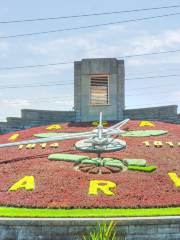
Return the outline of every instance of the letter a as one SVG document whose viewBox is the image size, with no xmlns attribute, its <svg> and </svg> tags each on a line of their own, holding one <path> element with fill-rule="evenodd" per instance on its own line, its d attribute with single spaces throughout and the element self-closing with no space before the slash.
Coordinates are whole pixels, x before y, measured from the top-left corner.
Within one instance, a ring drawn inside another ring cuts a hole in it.
<svg viewBox="0 0 180 240">
<path fill-rule="evenodd" d="M 15 134 L 11 135 L 8 139 L 10 141 L 15 141 L 19 136 L 19 134 Z"/>
<path fill-rule="evenodd" d="M 152 127 L 156 126 L 151 122 L 147 121 L 140 121 L 142 122 L 138 125 L 141 127 L 147 126 Z"/>
<path fill-rule="evenodd" d="M 15 191 L 19 189 L 32 190 L 36 189 L 35 188 L 35 186 L 34 177 L 32 176 L 25 176 L 10 187 L 9 191 Z"/>
<path fill-rule="evenodd" d="M 48 130 L 56 130 L 61 129 L 61 126 L 58 124 L 53 124 L 55 125 L 51 125 L 46 128 Z"/>
<path fill-rule="evenodd" d="M 111 188 L 115 188 L 116 186 L 116 184 L 114 182 L 105 180 L 91 180 L 90 182 L 89 191 L 89 195 L 96 195 L 97 197 L 98 193 L 98 190 L 101 190 L 104 194 L 108 196 L 111 196 L 116 195 L 111 191 L 110 190 Z"/>
<path fill-rule="evenodd" d="M 171 172 L 173 173 L 168 173 L 169 176 L 174 183 L 176 187 L 180 187 L 180 178 L 176 175 L 178 174 Z"/>
</svg>

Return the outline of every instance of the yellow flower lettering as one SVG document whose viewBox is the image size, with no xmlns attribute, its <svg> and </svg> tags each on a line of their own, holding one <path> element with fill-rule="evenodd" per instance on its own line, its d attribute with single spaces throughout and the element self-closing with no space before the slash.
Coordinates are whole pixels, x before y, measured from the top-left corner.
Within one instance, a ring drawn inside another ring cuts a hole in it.
<svg viewBox="0 0 180 240">
<path fill-rule="evenodd" d="M 142 122 L 138 125 L 141 127 L 147 126 L 152 127 L 156 126 L 151 122 L 149 121 L 140 121 Z"/>
<path fill-rule="evenodd" d="M 61 126 L 58 124 L 53 124 L 55 125 L 51 125 L 46 128 L 48 130 L 56 130 L 61 129 Z"/>
<path fill-rule="evenodd" d="M 176 187 L 180 187 L 180 177 L 178 177 L 176 173 L 172 172 L 167 174 L 169 175 L 169 176 L 171 180 L 172 180 Z"/>
<path fill-rule="evenodd" d="M 32 190 L 36 189 L 35 188 L 35 184 L 34 177 L 32 176 L 25 176 L 10 187 L 9 191 L 15 191 L 19 189 Z"/>
<path fill-rule="evenodd" d="M 89 191 L 89 195 L 93 195 L 97 196 L 99 190 L 103 192 L 104 194 L 108 196 L 111 196 L 116 195 L 109 189 L 113 188 L 116 188 L 116 184 L 114 182 L 105 180 L 91 180 L 90 182 Z"/>
</svg>

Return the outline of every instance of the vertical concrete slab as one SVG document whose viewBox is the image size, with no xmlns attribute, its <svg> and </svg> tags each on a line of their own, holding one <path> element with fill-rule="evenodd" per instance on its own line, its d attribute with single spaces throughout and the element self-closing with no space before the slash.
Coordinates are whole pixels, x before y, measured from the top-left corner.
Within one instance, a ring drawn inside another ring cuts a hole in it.
<svg viewBox="0 0 180 240">
<path fill-rule="evenodd" d="M 76 114 L 76 122 L 81 122 L 81 121 L 85 122 L 92 121 L 98 119 L 100 111 L 103 111 L 103 120 L 119 120 L 123 119 L 125 97 L 124 86 L 125 73 L 124 70 L 124 60 L 118 60 L 114 58 L 99 58 L 97 59 L 84 59 L 80 61 L 74 63 L 74 107 Z M 109 103 L 106 105 L 90 105 L 90 77 L 93 75 L 101 75 L 99 74 L 108 75 L 109 79 Z"/>
</svg>

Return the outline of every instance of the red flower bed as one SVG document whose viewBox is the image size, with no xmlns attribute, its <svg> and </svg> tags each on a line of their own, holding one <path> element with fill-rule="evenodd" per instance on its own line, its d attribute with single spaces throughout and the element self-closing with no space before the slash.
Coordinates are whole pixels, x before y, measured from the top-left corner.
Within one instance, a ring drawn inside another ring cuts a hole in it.
<svg viewBox="0 0 180 240">
<path fill-rule="evenodd" d="M 58 161 L 49 161 L 47 156 L 51 153 L 66 153 L 87 155 L 91 157 L 96 157 L 96 154 L 84 154 L 74 149 L 74 143 L 78 140 L 68 140 L 59 142 L 59 148 L 55 149 L 48 146 L 52 143 L 47 143 L 46 149 L 42 149 L 38 143 L 34 149 L 28 149 L 24 148 L 20 150 L 16 147 L 0 149 L 0 174 L 1 178 L 0 185 L 0 206 L 21 206 L 32 207 L 55 208 L 90 208 L 99 207 L 124 208 L 129 207 L 133 208 L 142 207 L 153 207 L 180 206 L 180 188 L 176 187 L 168 175 L 168 172 L 175 172 L 180 178 L 180 149 L 177 145 L 180 140 L 180 125 L 155 122 L 155 127 L 139 127 L 139 121 L 130 121 L 124 128 L 131 130 L 168 130 L 168 134 L 160 136 L 144 137 L 122 137 L 127 143 L 127 148 L 121 151 L 103 154 L 103 157 L 114 157 L 119 159 L 128 158 L 139 158 L 147 160 L 147 165 L 155 165 L 159 168 L 153 173 L 146 173 L 135 171 L 127 171 L 108 174 L 93 174 L 76 170 L 73 163 L 62 162 Z M 88 192 L 90 180 L 108 180 L 116 183 L 117 187 L 113 191 L 116 196 L 106 196 L 101 192 L 96 196 L 89 196 Z M 29 191 L 21 189 L 14 192 L 8 192 L 8 190 L 13 184 L 25 176 L 34 176 L 35 180 L 35 191 Z M 54 132 L 72 132 L 87 131 L 93 128 L 90 124 L 61 124 L 62 130 L 51 130 Z M 44 126 L 18 131 L 20 136 L 16 141 L 27 139 L 32 139 L 35 133 L 51 132 Z M 0 136 L 0 143 L 11 142 L 7 139 L 14 133 L 10 133 Z M 161 140 L 164 144 L 162 148 L 157 148 L 153 146 L 153 141 Z M 170 141 L 174 142 L 174 147 L 171 147 L 164 143 Z M 149 141 L 151 146 L 147 147 L 141 142 Z"/>
</svg>

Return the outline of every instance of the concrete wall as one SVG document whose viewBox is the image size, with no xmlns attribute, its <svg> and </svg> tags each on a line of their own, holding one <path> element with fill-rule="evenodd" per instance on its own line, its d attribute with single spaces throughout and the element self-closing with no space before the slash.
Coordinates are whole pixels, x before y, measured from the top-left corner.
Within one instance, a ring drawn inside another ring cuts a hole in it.
<svg viewBox="0 0 180 240">
<path fill-rule="evenodd" d="M 176 123 L 180 123 L 180 114 L 177 114 L 177 105 L 171 105 L 167 106 L 153 107 L 148 108 L 134 109 L 126 109 L 124 112 L 124 114 L 125 118 L 129 118 L 133 120 L 139 120 L 143 119 L 152 120 L 156 120 L 169 122 Z"/>
<path fill-rule="evenodd" d="M 30 127 L 50 124 L 54 123 L 65 122 L 75 122 L 75 112 L 73 111 L 59 111 L 39 110 L 27 109 L 23 109 L 21 112 L 21 116 L 20 118 L 14 117 L 9 117 L 7 118 L 7 122 L 0 122 L 0 134 L 1 134 L 22 129 L 30 128 Z M 167 106 L 147 108 L 137 109 L 130 109 L 124 110 L 124 118 L 129 118 L 133 120 L 155 120 L 168 122 L 172 123 L 176 123 L 180 124 L 180 114 L 177 114 L 177 108 L 176 104 L 171 106 Z"/>
<path fill-rule="evenodd" d="M 75 120 L 75 112 L 73 111 L 56 111 L 42 110 L 24 109 L 22 110 L 21 111 L 21 116 L 22 120 L 27 121 L 33 121 L 48 122 L 48 121 L 51 122 L 70 122 Z"/>
<path fill-rule="evenodd" d="M 97 222 L 100 223 L 104 220 L 100 219 L 5 219 L 1 218 L 0 223 L 0 239 L 3 240 L 69 240 L 82 240 L 82 236 L 87 234 L 91 231 L 97 229 Z M 116 227 L 118 239 L 121 240 L 180 240 L 180 217 L 161 217 L 157 218 L 119 218 L 113 219 L 117 223 Z"/>
<path fill-rule="evenodd" d="M 21 110 L 21 116 L 20 118 L 14 117 L 7 117 L 7 122 L 0 122 L 0 134 L 8 132 L 15 131 L 22 129 L 31 128 L 29 127 L 44 125 L 62 122 L 74 122 L 75 120 L 75 112 L 73 111 L 56 111 L 42 110 L 25 109 Z"/>
<path fill-rule="evenodd" d="M 0 122 L 0 134 L 15 131 L 22 129 L 30 128 L 34 126 L 46 125 L 55 123 L 66 122 L 75 122 L 75 112 L 73 111 L 59 111 L 39 110 L 27 109 L 23 109 L 21 112 L 21 116 L 20 118 L 14 117 L 9 117 L 7 118 L 7 122 Z M 124 110 L 124 118 L 128 118 L 138 120 L 144 119 L 145 120 L 154 120 L 167 122 L 176 123 L 180 124 L 180 114 L 177 114 L 177 108 L 176 104 L 171 106 L 167 106 L 148 108 L 134 109 L 130 109 Z M 93 120 L 95 119 L 94 117 Z"/>
<path fill-rule="evenodd" d="M 124 85 L 124 60 L 118 60 L 114 58 L 98 58 L 96 59 L 84 59 L 81 61 L 75 62 L 74 67 L 74 105 L 76 113 L 76 121 L 79 122 L 83 121 L 84 122 L 92 121 L 99 118 L 99 112 L 102 111 L 104 120 L 114 120 L 123 119 L 124 101 L 124 92 L 125 94 Z M 109 104 L 97 106 L 98 105 L 91 105 L 90 100 L 90 77 L 93 75 L 100 75 L 108 75 L 109 79 Z"/>
<path fill-rule="evenodd" d="M 176 121 L 173 121 L 180 124 L 180 114 L 177 114 Z"/>
</svg>

